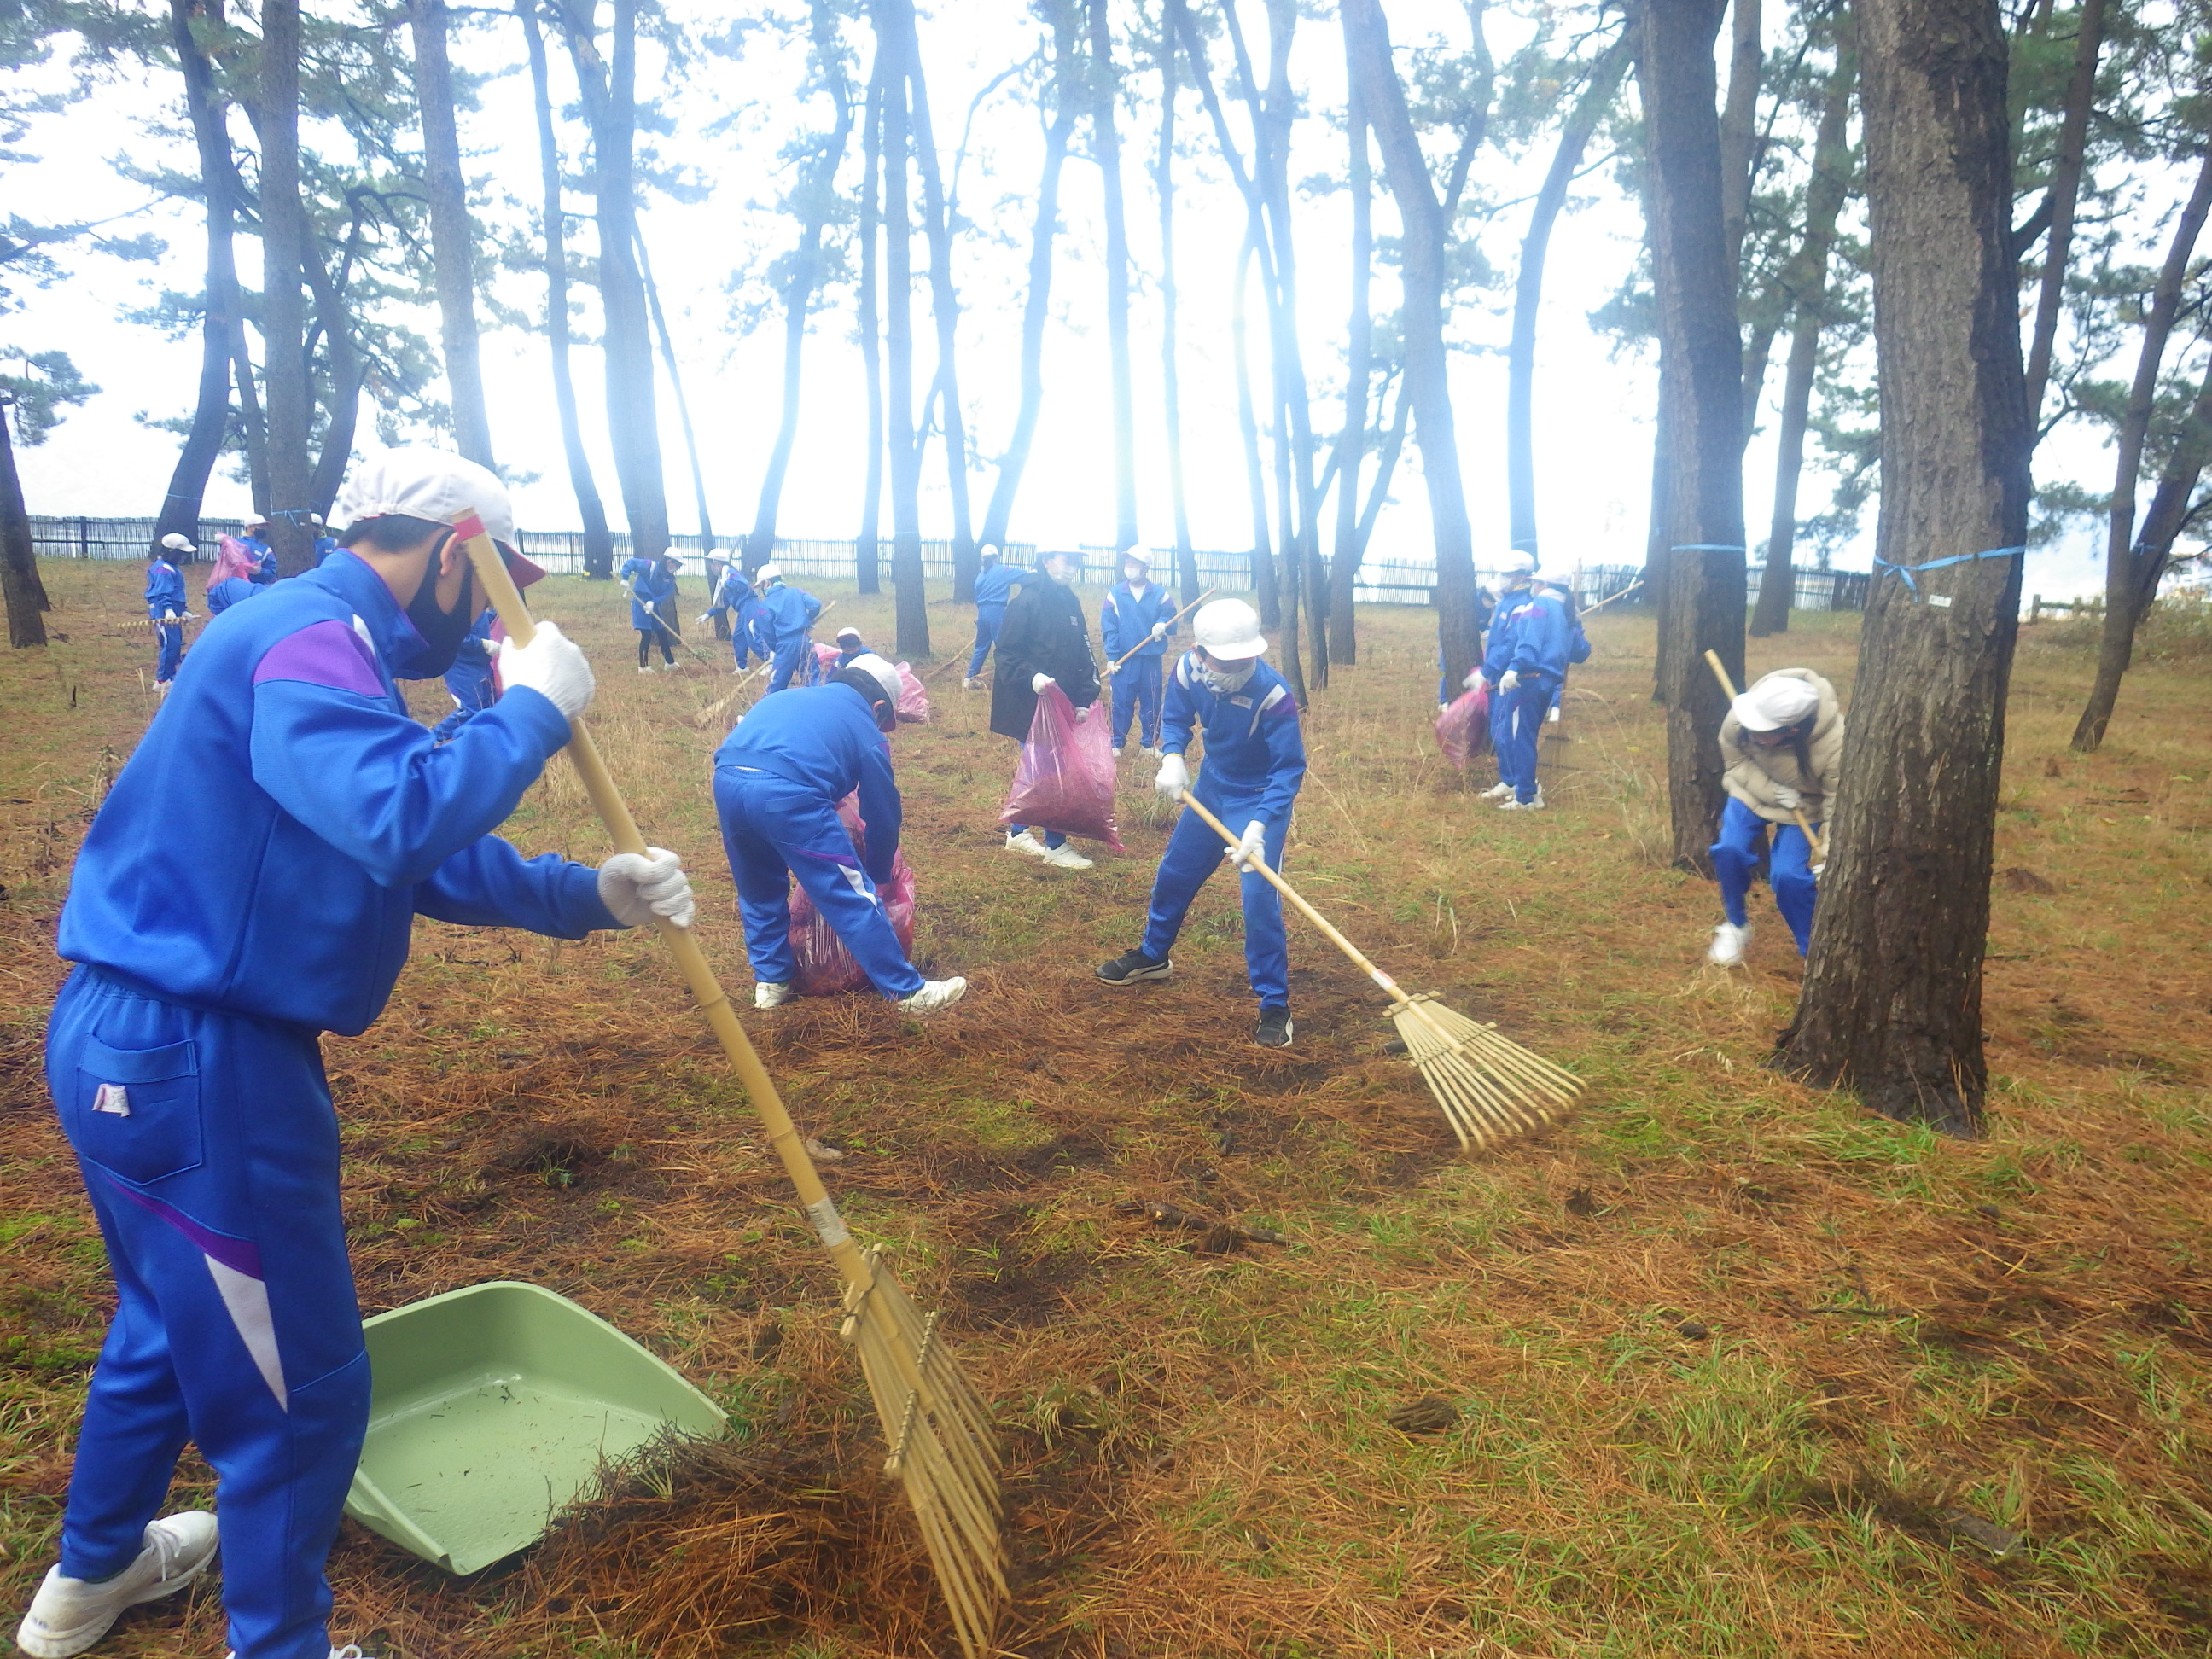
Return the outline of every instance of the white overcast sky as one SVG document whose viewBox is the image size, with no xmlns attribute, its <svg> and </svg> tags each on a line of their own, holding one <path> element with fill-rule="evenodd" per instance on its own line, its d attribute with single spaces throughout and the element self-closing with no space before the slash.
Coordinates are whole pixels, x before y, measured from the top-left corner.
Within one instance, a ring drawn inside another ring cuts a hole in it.
<svg viewBox="0 0 2212 1659">
<path fill-rule="evenodd" d="M 780 408 L 781 316 L 740 334 L 731 283 L 789 244 L 793 226 L 773 211 L 778 150 L 797 123 L 826 116 L 788 96 L 803 68 L 794 49 L 757 34 L 743 62 L 709 58 L 662 106 L 678 128 L 659 145 L 713 185 L 703 203 L 652 199 L 643 220 L 700 436 L 715 530 L 726 544 L 748 528 Z M 1546 565 L 1641 562 L 1647 508 L 1655 371 L 1649 355 L 1614 355 L 1585 319 L 1615 290 L 1639 251 L 1638 216 L 1605 170 L 1586 180 L 1553 237 L 1540 345 L 1537 457 Z M 198 289 L 203 245 L 194 204 L 165 204 L 115 227 L 160 234 L 171 249 L 158 268 L 70 254 L 71 275 L 0 321 L 0 345 L 66 349 L 103 392 L 20 461 L 33 514 L 149 514 L 166 485 L 176 440 L 138 421 L 187 412 L 194 395 L 198 347 L 118 319 L 162 288 Z M 1098 170 L 1072 157 L 1065 175 L 1043 417 L 1011 534 L 1037 543 L 1110 543 L 1113 529 L 1111 443 Z M 1037 116 L 1011 81 L 980 109 L 961 202 L 979 228 L 955 252 L 963 306 L 959 372 L 980 466 L 970 481 L 978 523 L 1014 412 L 1029 224 L 1042 143 Z M 1186 457 L 1194 538 L 1202 548 L 1250 544 L 1229 350 L 1229 289 L 1243 219 L 1194 98 L 1185 94 L 1177 208 Z M 99 218 L 140 207 L 147 191 L 116 174 L 113 158 L 190 167 L 173 74 L 123 76 L 37 127 L 24 148 L 40 159 L 8 170 L 9 209 L 33 219 Z M 784 535 L 850 538 L 858 524 L 865 403 L 847 288 L 817 314 L 807 345 L 805 416 L 780 517 Z M 1454 392 L 1480 565 L 1505 543 L 1503 416 L 1509 286 L 1527 209 L 1503 212 L 1484 240 L 1503 285 L 1465 301 L 1455 319 Z M 572 528 L 578 521 L 561 456 L 542 338 L 495 330 L 483 345 L 495 451 L 505 469 L 537 475 L 515 492 L 526 527 Z M 538 197 L 535 145 L 519 28 L 504 19 L 459 37 L 457 60 L 491 79 L 462 128 L 467 167 L 496 218 L 518 223 Z M 1172 540 L 1160 433 L 1157 210 L 1147 175 L 1156 135 L 1150 90 L 1134 126 L 1124 120 L 1124 171 L 1137 283 L 1135 356 L 1142 536 L 1155 545 Z M 923 18 L 922 38 L 939 142 L 949 159 L 973 94 L 1035 46 L 1036 31 L 1020 0 L 963 0 Z M 1301 319 L 1317 431 L 1336 427 L 1348 284 L 1349 204 L 1341 192 L 1308 198 L 1298 226 Z M 1301 25 L 1292 66 L 1309 98 L 1292 177 L 1340 173 L 1341 35 L 1329 18 Z M 1426 562 L 1430 547 L 1418 465 L 1401 469 L 1370 557 Z M 2099 589 L 2095 550 L 2087 533 L 2030 558 L 2027 589 L 2051 595 Z M 2108 489 L 2109 453 L 2094 434 L 2060 432 L 2038 454 L 2038 472 Z M 1771 400 L 1782 377 L 1778 349 L 1765 422 L 1746 457 L 1747 520 L 1754 547 L 1766 528 L 1772 477 Z M 1397 40 L 1465 44 L 1465 11 L 1439 0 L 1389 6 Z M 611 510 L 618 514 L 593 351 L 576 354 L 586 427 Z M 1486 150 L 1480 171 L 1493 198 L 1525 197 L 1548 159 L 1549 139 L 1520 165 Z M 689 477 L 665 387 L 663 444 L 673 528 L 695 529 Z M 941 450 L 932 447 L 923 508 L 926 534 L 949 531 Z M 501 273 L 499 296 L 534 315 L 543 311 L 542 278 Z M 210 516 L 242 510 L 246 491 L 219 474 L 207 500 Z M 1492 46 L 1503 60 L 1523 23 L 1493 9 Z M 930 340 L 926 281 L 915 297 L 919 352 Z M 1808 472 L 1801 511 L 1821 510 L 1826 480 Z M 258 244 L 240 239 L 241 272 L 256 281 Z M 1253 349 L 1264 365 L 1264 329 L 1255 297 Z M 1387 271 L 1376 284 L 1378 310 L 1395 303 Z M 1838 563 L 1865 568 L 1866 538 Z M 1377 197 L 1377 231 L 1395 224 L 1387 198 Z M 556 53 L 556 99 L 574 97 Z"/>
</svg>

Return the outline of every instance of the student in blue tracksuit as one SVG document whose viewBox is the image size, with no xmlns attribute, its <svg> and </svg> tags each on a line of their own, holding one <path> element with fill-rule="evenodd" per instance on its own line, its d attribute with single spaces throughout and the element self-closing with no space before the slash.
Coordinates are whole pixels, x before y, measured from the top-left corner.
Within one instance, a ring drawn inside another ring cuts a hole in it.
<svg viewBox="0 0 2212 1659">
<path fill-rule="evenodd" d="M 1491 729 L 1502 781 L 1484 796 L 1498 801 L 1500 810 L 1540 810 L 1545 805 L 1537 776 L 1539 733 L 1565 676 L 1573 627 L 1563 604 L 1535 584 L 1534 558 L 1524 553 L 1514 553 L 1502 573 L 1502 592 L 1492 618 L 1482 664 L 1468 679 L 1468 687 L 1485 683 L 1491 687 Z"/>
<path fill-rule="evenodd" d="M 630 596 L 631 626 L 638 634 L 638 672 L 651 672 L 650 653 L 656 642 L 664 658 L 664 671 L 672 672 L 679 668 L 672 648 L 675 636 L 672 622 L 677 599 L 676 558 L 665 555 L 658 558 L 635 556 L 625 562 L 620 574 Z"/>
<path fill-rule="evenodd" d="M 741 563 L 733 560 L 726 565 L 708 610 L 698 618 L 703 623 L 722 617 L 728 627 L 734 659 L 733 672 L 743 672 L 754 655 L 764 655 L 757 649 L 756 628 L 759 607 L 752 581 L 747 578 Z"/>
<path fill-rule="evenodd" d="M 854 661 L 862 655 L 871 654 L 858 629 L 849 625 L 839 629 L 835 636 L 835 645 L 837 654 L 832 672 L 837 672 L 851 666 Z"/>
<path fill-rule="evenodd" d="M 1112 724 L 1113 745 L 1117 757 L 1123 751 L 1133 715 L 1137 717 L 1141 746 L 1147 755 L 1158 754 L 1164 651 L 1176 608 L 1169 590 L 1149 580 L 1149 559 L 1133 549 L 1123 555 L 1123 581 L 1110 590 L 1102 605 L 1101 619 L 1105 657 L 1113 684 Z M 1118 668 L 1111 665 L 1133 651 Z"/>
<path fill-rule="evenodd" d="M 973 588 L 977 617 L 972 653 L 963 684 L 964 689 L 978 689 L 983 664 L 994 647 L 1005 620 L 1008 602 L 1023 574 L 1006 565 L 1000 549 L 988 545 L 981 550 L 981 563 Z"/>
<path fill-rule="evenodd" d="M 491 655 L 491 631 L 497 620 L 496 612 L 487 606 L 463 638 L 452 664 L 443 676 L 445 685 L 455 705 L 454 710 L 431 729 L 434 739 L 443 743 L 454 736 L 469 720 L 491 705 L 495 696 Z"/>
<path fill-rule="evenodd" d="M 198 549 L 179 532 L 167 535 L 149 562 L 143 597 L 157 641 L 156 683 L 165 692 L 177 673 L 182 653 L 183 618 L 188 608 L 183 577 L 170 556 L 171 553 L 190 554 Z"/>
<path fill-rule="evenodd" d="M 891 876 L 902 815 L 886 735 L 895 728 L 899 679 L 894 665 L 865 652 L 823 684 L 761 702 L 715 751 L 714 792 L 756 979 L 756 1007 L 774 1009 L 793 996 L 796 967 L 790 942 L 789 882 L 794 875 L 881 995 L 912 1015 L 930 1012 L 958 1000 L 967 987 L 963 978 L 927 982 L 909 963 L 877 891 Z M 838 803 L 856 792 L 865 833 L 865 866 L 836 811 Z"/>
<path fill-rule="evenodd" d="M 360 1033 L 377 1018 L 406 958 L 415 916 L 572 938 L 661 918 L 688 926 L 691 896 L 673 854 L 616 856 L 598 870 L 551 855 L 529 860 L 492 833 L 562 746 L 592 690 L 589 664 L 552 623 L 504 657 L 507 695 L 442 748 L 409 714 L 393 678 L 441 673 L 483 601 L 450 523 L 472 507 L 501 541 L 514 538 L 505 490 L 488 471 L 438 451 L 395 450 L 349 480 L 347 551 L 214 620 L 85 835 L 59 927 L 58 952 L 74 964 L 47 1028 L 46 1075 L 103 1236 L 118 1303 L 88 1388 L 55 1567 L 40 1587 L 15 1638 L 23 1652 L 58 1659 L 94 1645 L 125 1608 L 183 1589 L 216 1552 L 218 1516 L 195 1511 L 155 1519 L 183 1445 L 192 1441 L 216 1472 L 224 1601 L 235 1659 L 329 1659 L 331 1592 L 322 1572 L 365 1434 L 371 1387 L 340 1208 L 338 1130 L 319 1051 L 321 1032 Z"/>
<path fill-rule="evenodd" d="M 1233 849 L 1196 813 L 1186 808 L 1173 830 L 1152 892 L 1146 931 L 1139 947 L 1097 969 L 1097 978 L 1115 986 L 1166 978 L 1172 970 L 1170 952 L 1189 905 L 1225 856 L 1240 870 L 1249 981 L 1261 1006 L 1255 1041 L 1271 1048 L 1289 1046 L 1294 1031 L 1289 1007 L 1287 951 L 1279 893 L 1251 866 L 1260 860 L 1279 871 L 1291 810 L 1307 767 L 1297 703 L 1284 679 L 1260 659 L 1267 647 L 1257 613 L 1242 601 L 1224 599 L 1202 606 L 1193 621 L 1197 648 L 1182 655 L 1171 676 L 1164 706 L 1163 760 L 1155 786 L 1162 795 L 1178 799 L 1185 788 L 1242 839 Z M 1204 761 L 1194 787 L 1184 756 L 1195 731 L 1204 733 Z"/>
<path fill-rule="evenodd" d="M 319 566 L 338 549 L 339 543 L 329 532 L 327 526 L 320 514 L 311 514 L 308 518 L 315 536 L 313 550 L 314 565 Z"/>
<path fill-rule="evenodd" d="M 780 568 L 772 563 L 761 566 L 755 575 L 758 595 L 757 645 L 772 663 L 767 693 L 779 692 L 796 684 L 804 685 L 817 679 L 810 629 L 823 607 L 811 593 L 785 585 Z"/>
<path fill-rule="evenodd" d="M 248 579 L 260 586 L 272 585 L 277 579 L 277 559 L 272 546 L 267 538 L 269 523 L 266 519 L 257 516 L 248 519 L 243 525 L 239 540 L 254 565 Z"/>
</svg>

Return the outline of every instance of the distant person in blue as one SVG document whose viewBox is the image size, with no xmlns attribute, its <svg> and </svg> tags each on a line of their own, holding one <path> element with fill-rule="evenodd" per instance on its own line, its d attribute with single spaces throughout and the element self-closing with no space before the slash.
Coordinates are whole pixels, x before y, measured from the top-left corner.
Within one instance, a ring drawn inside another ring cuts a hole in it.
<svg viewBox="0 0 2212 1659">
<path fill-rule="evenodd" d="M 738 562 L 733 560 L 726 565 L 710 605 L 698 620 L 704 624 L 719 617 L 726 619 L 734 659 L 733 673 L 743 672 L 754 655 L 766 659 L 766 653 L 757 647 L 756 629 L 759 607 L 753 584 Z"/>
<path fill-rule="evenodd" d="M 975 637 L 963 684 L 965 690 L 980 689 L 982 665 L 994 647 L 1004 623 L 1010 596 L 1024 574 L 1006 565 L 999 548 L 986 545 L 981 551 L 981 565 L 973 587 L 976 612 Z"/>
<path fill-rule="evenodd" d="M 1176 608 L 1170 591 L 1149 580 L 1150 561 L 1133 549 L 1123 554 L 1123 580 L 1109 591 L 1102 605 L 1101 621 L 1107 672 L 1112 678 L 1112 742 L 1117 758 L 1123 751 L 1133 714 L 1137 719 L 1143 752 L 1158 758 L 1165 640 L 1171 635 Z M 1126 655 L 1128 659 L 1115 668 L 1113 665 Z"/>
<path fill-rule="evenodd" d="M 765 695 L 781 691 L 796 684 L 804 685 L 818 679 L 810 631 L 823 606 L 812 594 L 785 584 L 781 568 L 771 562 L 760 567 L 755 575 L 758 600 L 757 645 L 772 664 Z"/>
<path fill-rule="evenodd" d="M 177 672 L 182 658 L 183 619 L 188 609 L 184 580 L 170 555 L 178 553 L 189 557 L 198 548 L 180 533 L 172 532 L 165 536 L 149 561 L 143 597 L 157 641 L 156 684 L 164 697 Z"/>
<path fill-rule="evenodd" d="M 1249 980 L 1261 1007 L 1254 1040 L 1264 1048 L 1288 1047 L 1295 1033 L 1289 1005 L 1287 947 L 1279 893 L 1252 867 L 1260 861 L 1279 871 L 1292 808 L 1307 767 L 1296 699 L 1281 677 L 1261 659 L 1267 647 L 1257 612 L 1240 600 L 1221 599 L 1200 607 L 1193 620 L 1197 647 L 1180 657 L 1164 697 L 1162 761 L 1154 787 L 1170 800 L 1187 790 L 1242 838 L 1234 849 L 1188 806 L 1175 825 L 1152 891 L 1145 933 L 1138 947 L 1097 968 L 1097 977 L 1116 987 L 1167 978 L 1172 971 L 1171 951 L 1192 901 L 1225 858 L 1239 870 Z M 1203 731 L 1205 757 L 1194 787 L 1185 753 L 1194 735 Z"/>
<path fill-rule="evenodd" d="M 895 728 L 899 678 L 892 663 L 863 653 L 823 684 L 763 701 L 749 712 L 715 752 L 713 787 L 726 849 L 738 892 L 757 1009 L 775 1009 L 793 996 L 796 964 L 790 942 L 789 884 L 794 876 L 880 994 L 908 1014 L 927 1014 L 959 1000 L 967 988 L 963 977 L 927 981 L 908 960 L 879 898 L 878 887 L 890 879 L 899 843 L 902 812 L 886 736 Z M 855 793 L 866 836 L 865 866 L 836 811 L 838 803 Z"/>
<path fill-rule="evenodd" d="M 1816 856 L 1799 818 L 1818 832 L 1835 799 L 1846 727 L 1832 683 L 1813 670 L 1795 666 L 1767 673 L 1735 698 L 1717 734 L 1727 798 L 1711 854 L 1723 908 L 1723 921 L 1715 928 L 1707 960 L 1725 967 L 1741 962 L 1753 934 L 1745 902 L 1765 852 L 1766 876 L 1776 904 L 1802 957 L 1808 951 L 1818 896 Z"/>
<path fill-rule="evenodd" d="M 276 582 L 278 575 L 276 556 L 268 538 L 269 523 L 268 519 L 256 515 L 244 523 L 239 540 L 255 566 L 249 578 L 257 584 L 265 586 Z"/>
<path fill-rule="evenodd" d="M 487 606 L 461 641 L 453 663 L 442 678 L 456 708 L 431 730 L 434 739 L 441 742 L 450 740 L 471 719 L 492 705 L 496 694 L 492 666 L 491 632 L 497 620 L 495 611 Z"/>
<path fill-rule="evenodd" d="M 1501 574 L 1501 593 L 1492 614 L 1481 665 L 1467 678 L 1468 690 L 1485 684 L 1491 688 L 1490 725 L 1501 781 L 1483 794 L 1505 811 L 1541 810 L 1545 805 L 1537 776 L 1539 734 L 1565 677 L 1574 627 L 1560 599 L 1536 586 L 1534 557 L 1522 551 L 1510 554 Z"/>
<path fill-rule="evenodd" d="M 865 654 L 871 654 L 858 629 L 849 625 L 838 629 L 835 636 L 835 645 L 837 655 L 833 672 L 849 667 L 856 659 Z"/>
<path fill-rule="evenodd" d="M 315 537 L 313 551 L 314 565 L 319 566 L 337 550 L 339 544 L 336 538 L 331 535 L 323 518 L 319 514 L 310 514 L 309 521 L 313 529 Z"/>
<path fill-rule="evenodd" d="M 663 658 L 665 672 L 679 669 L 672 647 L 676 636 L 672 624 L 678 595 L 676 558 L 665 554 L 659 557 L 634 556 L 624 562 L 620 574 L 630 597 L 631 626 L 638 634 L 638 672 L 652 672 L 651 649 L 657 643 Z"/>
<path fill-rule="evenodd" d="M 690 890 L 673 854 L 617 855 L 595 869 L 552 854 L 528 860 L 493 832 L 565 743 L 593 687 L 584 653 L 550 622 L 502 656 L 507 694 L 443 747 L 410 715 L 395 679 L 441 674 L 484 602 L 452 523 L 472 509 L 504 544 L 514 535 L 506 491 L 489 471 L 441 451 L 402 448 L 363 465 L 342 496 L 345 546 L 325 563 L 215 619 L 86 833 L 59 924 L 58 953 L 74 964 L 47 1028 L 46 1075 L 112 1264 L 118 1304 L 89 1384 L 61 1533 L 59 1563 L 44 1578 L 15 1637 L 24 1653 L 58 1659 L 94 1645 L 125 1608 L 184 1589 L 221 1550 L 228 1642 L 237 1659 L 328 1659 L 331 1596 L 323 1570 L 365 1436 L 371 1389 L 340 1200 L 340 1136 L 319 1048 L 321 1032 L 360 1033 L 377 1018 L 405 961 L 415 916 L 562 937 L 692 917 Z M 156 1516 L 188 1441 L 216 1471 L 216 1510 Z"/>
</svg>

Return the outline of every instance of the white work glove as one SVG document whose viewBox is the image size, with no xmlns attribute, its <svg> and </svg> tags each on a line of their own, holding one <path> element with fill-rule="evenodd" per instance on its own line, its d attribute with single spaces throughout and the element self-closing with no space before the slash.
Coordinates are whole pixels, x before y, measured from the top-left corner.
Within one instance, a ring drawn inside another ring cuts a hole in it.
<svg viewBox="0 0 2212 1659">
<path fill-rule="evenodd" d="M 574 720 L 590 704 L 596 684 L 586 653 L 552 622 L 539 622 L 529 646 L 520 646 L 511 638 L 502 641 L 499 664 L 501 684 L 506 688 L 527 687 L 547 697 L 567 719 Z"/>
<path fill-rule="evenodd" d="M 696 620 L 698 624 L 706 624 L 711 622 L 716 612 L 711 611 L 701 614 Z"/>
<path fill-rule="evenodd" d="M 1785 811 L 1795 811 L 1801 805 L 1801 797 L 1798 792 L 1790 787 L 1777 785 L 1773 792 L 1775 801 L 1778 806 Z"/>
<path fill-rule="evenodd" d="M 1104 665 L 1102 671 L 1102 677 L 1109 679 L 1118 672 L 1120 665 L 1119 661 L 1109 661 Z"/>
<path fill-rule="evenodd" d="M 1181 755 L 1170 754 L 1163 759 L 1153 786 L 1158 793 L 1171 799 L 1177 799 L 1189 787 L 1190 775 L 1186 762 Z"/>
<path fill-rule="evenodd" d="M 177 613 L 171 611 L 164 612 L 162 621 L 166 623 L 175 623 L 180 620 Z"/>
<path fill-rule="evenodd" d="M 643 927 L 660 916 L 685 929 L 690 926 L 695 914 L 694 894 L 675 853 L 651 847 L 645 854 L 623 853 L 612 855 L 599 866 L 597 875 L 599 897 L 624 927 Z"/>
<path fill-rule="evenodd" d="M 1510 693 L 1516 690 L 1521 682 L 1516 671 L 1509 668 L 1501 676 L 1497 684 L 1497 688 L 1500 692 Z"/>
<path fill-rule="evenodd" d="M 1479 668 L 1468 672 L 1462 683 L 1463 690 L 1474 691 L 1486 688 L 1488 683 Z"/>
<path fill-rule="evenodd" d="M 1032 678 L 1032 690 L 1034 693 L 1040 695 L 1047 689 L 1055 684 L 1053 677 L 1042 673 L 1036 673 Z"/>
<path fill-rule="evenodd" d="M 1265 865 L 1264 837 L 1266 826 L 1263 822 L 1255 820 L 1249 823 L 1240 841 L 1235 847 L 1225 849 L 1225 855 L 1239 871 L 1248 871 L 1256 865 Z"/>
<path fill-rule="evenodd" d="M 1164 621 L 1154 624 L 1150 631 L 1150 637 L 1154 641 L 1164 640 L 1169 631 L 1169 624 Z"/>
</svg>

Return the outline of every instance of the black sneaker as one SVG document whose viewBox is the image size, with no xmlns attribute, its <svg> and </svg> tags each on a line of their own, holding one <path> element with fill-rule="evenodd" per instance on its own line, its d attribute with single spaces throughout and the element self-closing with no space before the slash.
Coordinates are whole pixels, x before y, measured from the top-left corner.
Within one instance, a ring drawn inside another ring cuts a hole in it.
<svg viewBox="0 0 2212 1659">
<path fill-rule="evenodd" d="M 1153 959 L 1134 949 L 1113 960 L 1100 965 L 1095 972 L 1098 979 L 1109 984 L 1126 985 L 1145 981 L 1165 979 L 1172 971 L 1171 959 Z"/>
<path fill-rule="evenodd" d="M 1291 1044 L 1294 1032 L 1293 1023 L 1288 1007 L 1266 1007 L 1261 1010 L 1255 1036 L 1255 1042 L 1261 1046 L 1273 1048 L 1285 1048 Z"/>
</svg>

